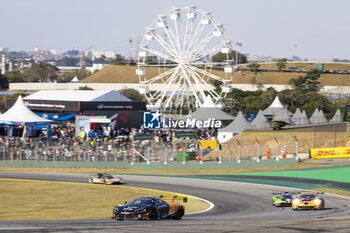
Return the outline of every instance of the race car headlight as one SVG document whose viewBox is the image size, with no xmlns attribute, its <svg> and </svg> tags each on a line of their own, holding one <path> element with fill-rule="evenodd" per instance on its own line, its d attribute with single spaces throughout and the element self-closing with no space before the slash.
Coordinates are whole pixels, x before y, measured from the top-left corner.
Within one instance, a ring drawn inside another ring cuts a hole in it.
<svg viewBox="0 0 350 233">
<path fill-rule="evenodd" d="M 301 201 L 299 199 L 295 199 L 291 202 L 294 204 L 297 204 Z"/>
<path fill-rule="evenodd" d="M 319 199 L 315 199 L 315 204 L 317 205 L 321 204 L 321 200 Z"/>
<path fill-rule="evenodd" d="M 115 207 L 114 210 L 116 212 L 120 211 L 119 210 L 118 207 Z"/>
</svg>

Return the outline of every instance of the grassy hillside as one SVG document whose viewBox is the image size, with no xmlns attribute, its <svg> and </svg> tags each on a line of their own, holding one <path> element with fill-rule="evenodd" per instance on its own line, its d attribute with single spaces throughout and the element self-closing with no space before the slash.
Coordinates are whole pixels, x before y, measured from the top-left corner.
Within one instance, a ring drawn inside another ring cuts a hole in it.
<svg viewBox="0 0 350 233">
<path fill-rule="evenodd" d="M 272 72 L 264 72 L 256 73 L 248 71 L 238 71 L 231 75 L 228 75 L 221 70 L 206 70 L 220 77 L 231 79 L 233 84 L 255 84 L 259 83 L 264 84 L 279 84 L 283 85 L 287 84 L 290 79 L 305 75 L 305 73 Z M 136 66 L 120 65 L 111 65 L 83 80 L 84 82 L 97 83 L 136 83 L 139 81 L 135 72 Z M 345 86 L 350 85 L 350 74 L 322 74 L 320 80 L 322 85 L 335 86 Z M 350 70 L 350 64 L 334 63 L 329 64 L 324 64 L 324 69 L 333 70 Z M 153 67 L 148 67 L 147 70 L 146 77 L 150 78 L 166 71 L 168 69 Z M 309 69 L 313 67 L 313 63 L 288 63 L 286 67 L 292 66 L 296 66 L 300 69 Z M 261 64 L 261 68 L 272 69 L 276 69 L 276 65 L 272 63 L 273 64 Z"/>
</svg>

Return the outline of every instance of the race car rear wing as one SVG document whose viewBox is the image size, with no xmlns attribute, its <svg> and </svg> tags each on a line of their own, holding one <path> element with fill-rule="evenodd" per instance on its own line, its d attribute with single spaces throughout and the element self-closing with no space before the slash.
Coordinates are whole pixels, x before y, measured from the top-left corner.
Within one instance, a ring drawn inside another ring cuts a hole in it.
<svg viewBox="0 0 350 233">
<path fill-rule="evenodd" d="M 324 192 L 320 192 L 308 191 L 299 191 L 298 194 L 303 193 L 307 193 L 320 194 L 324 194 Z"/>
<path fill-rule="evenodd" d="M 180 197 L 176 196 L 170 197 L 164 197 L 162 194 L 159 198 L 163 200 L 171 200 L 171 202 L 175 202 L 173 201 L 178 200 L 185 202 L 183 203 L 186 203 L 188 202 L 188 198 L 186 197 Z"/>
<path fill-rule="evenodd" d="M 284 192 L 282 193 L 272 193 L 272 195 L 276 195 L 289 194 L 295 195 L 299 193 L 291 192 Z"/>
</svg>

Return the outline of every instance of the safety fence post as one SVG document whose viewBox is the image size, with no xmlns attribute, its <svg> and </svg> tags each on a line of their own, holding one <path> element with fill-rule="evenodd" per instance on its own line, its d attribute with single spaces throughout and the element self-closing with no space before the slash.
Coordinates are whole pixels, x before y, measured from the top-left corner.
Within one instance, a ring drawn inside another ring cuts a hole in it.
<svg viewBox="0 0 350 233">
<path fill-rule="evenodd" d="M 222 146 L 220 142 L 219 145 L 219 159 L 218 163 L 221 164 L 222 162 Z"/>
<path fill-rule="evenodd" d="M 183 160 L 182 164 L 183 164 L 187 163 L 185 162 L 186 156 L 187 145 L 188 144 L 184 143 L 184 147 L 183 156 Z"/>
<path fill-rule="evenodd" d="M 236 139 L 236 141 L 238 145 L 238 158 L 237 163 L 240 163 L 241 157 L 241 145 L 239 141 L 239 140 Z"/>
<path fill-rule="evenodd" d="M 333 147 L 336 147 L 336 136 L 337 126 L 335 123 L 334 128 L 333 141 Z"/>
<path fill-rule="evenodd" d="M 273 137 L 276 142 L 276 161 L 279 161 L 279 142 L 277 138 L 275 137 Z"/>
<path fill-rule="evenodd" d="M 167 162 L 168 158 L 167 159 L 168 155 L 168 148 L 169 147 L 165 146 L 165 154 L 164 163 L 166 166 Z"/>
<path fill-rule="evenodd" d="M 256 137 L 257 147 L 257 162 L 260 162 L 260 157 L 261 159 L 260 152 L 260 143 L 258 139 Z"/>
<path fill-rule="evenodd" d="M 151 164 L 150 163 L 150 161 L 151 147 L 153 146 L 153 142 L 151 142 L 151 145 L 147 147 L 147 165 Z"/>
</svg>

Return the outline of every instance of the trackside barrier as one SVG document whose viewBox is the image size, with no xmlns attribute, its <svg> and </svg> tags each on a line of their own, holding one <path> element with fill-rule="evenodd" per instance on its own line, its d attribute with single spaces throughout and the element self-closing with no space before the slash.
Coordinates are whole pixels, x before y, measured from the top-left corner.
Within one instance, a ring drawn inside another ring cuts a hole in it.
<svg viewBox="0 0 350 233">
<path fill-rule="evenodd" d="M 315 159 L 334 158 L 349 158 L 350 156 L 350 147 L 335 147 L 331 148 L 320 148 L 312 149 L 310 150 L 311 158 Z"/>
<path fill-rule="evenodd" d="M 175 161 L 170 161 L 166 164 L 160 162 L 147 164 L 146 162 L 142 163 L 134 163 L 132 164 L 126 161 L 91 162 L 87 161 L 40 161 L 10 160 L 0 161 L 0 167 L 7 167 L 30 168 L 91 168 L 114 169 L 124 169 L 147 170 L 178 170 L 201 169 L 232 169 L 253 168 L 272 167 L 276 167 L 294 165 L 298 163 L 298 160 L 292 159 L 284 159 L 277 162 L 274 160 L 262 160 L 258 163 L 252 160 L 241 160 L 239 164 L 235 161 L 228 162 L 227 161 L 220 164 L 216 161 L 208 161 L 201 164 L 195 161 L 186 161 L 186 165 Z"/>
</svg>

